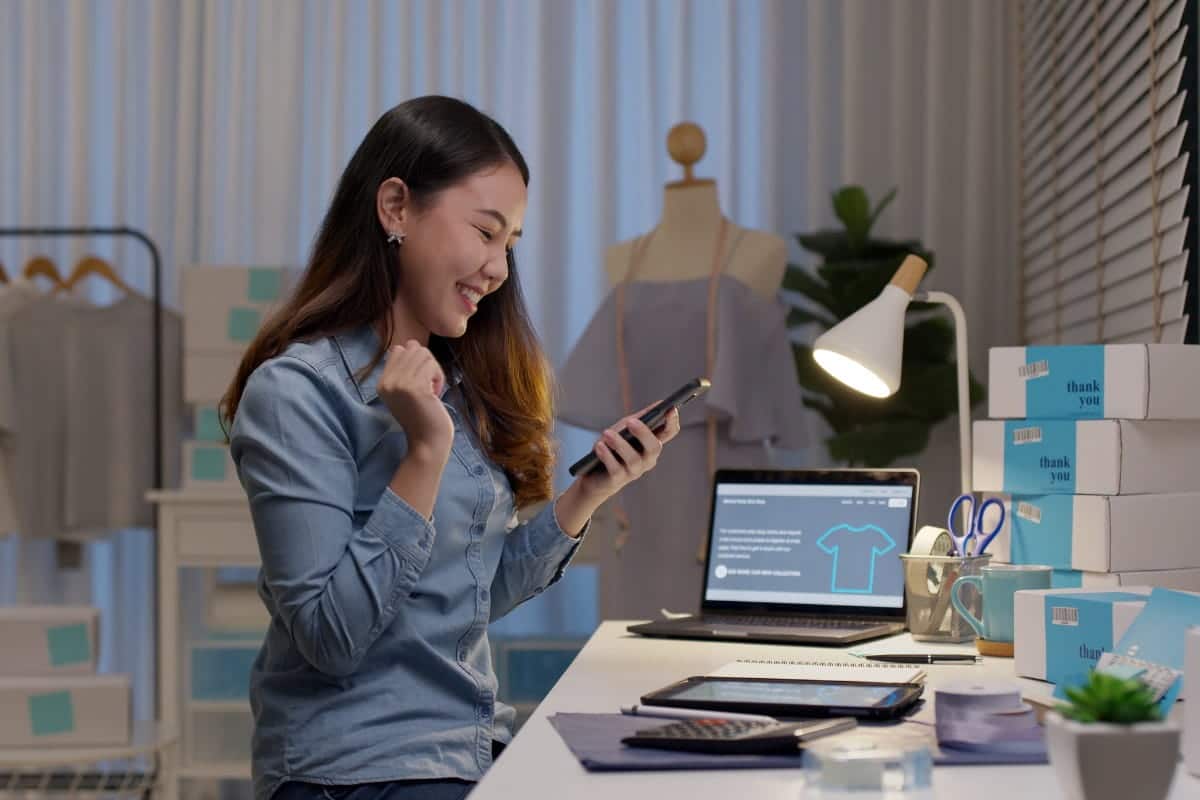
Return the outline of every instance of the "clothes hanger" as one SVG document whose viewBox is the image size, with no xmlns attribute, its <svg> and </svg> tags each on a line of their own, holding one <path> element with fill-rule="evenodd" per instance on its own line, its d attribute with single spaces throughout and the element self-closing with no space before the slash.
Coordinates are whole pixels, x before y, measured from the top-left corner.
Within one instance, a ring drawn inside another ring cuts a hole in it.
<svg viewBox="0 0 1200 800">
<path fill-rule="evenodd" d="M 53 261 L 44 256 L 37 256 L 27 263 L 22 273 L 25 280 L 32 280 L 39 276 L 47 278 L 52 284 L 52 292 L 62 291 L 68 287 Z"/>
<path fill-rule="evenodd" d="M 134 290 L 124 282 L 108 262 L 93 256 L 82 259 L 75 267 L 70 276 L 65 282 L 65 288 L 70 291 L 89 276 L 93 275 L 104 278 L 127 295 L 134 294 Z"/>
</svg>

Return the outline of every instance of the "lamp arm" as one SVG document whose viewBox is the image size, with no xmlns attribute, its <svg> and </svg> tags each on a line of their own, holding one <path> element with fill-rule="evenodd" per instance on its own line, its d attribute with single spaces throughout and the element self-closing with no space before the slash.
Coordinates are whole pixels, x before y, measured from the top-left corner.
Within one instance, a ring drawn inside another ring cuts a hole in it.
<svg viewBox="0 0 1200 800">
<path fill-rule="evenodd" d="M 919 291 L 912 294 L 913 301 L 937 303 L 948 307 L 954 320 L 956 347 L 957 389 L 959 409 L 959 428 L 961 467 L 961 491 L 966 494 L 972 492 L 972 447 L 969 387 L 968 348 L 967 342 L 968 332 L 964 311 L 959 302 L 950 294 L 938 291 Z"/>
</svg>

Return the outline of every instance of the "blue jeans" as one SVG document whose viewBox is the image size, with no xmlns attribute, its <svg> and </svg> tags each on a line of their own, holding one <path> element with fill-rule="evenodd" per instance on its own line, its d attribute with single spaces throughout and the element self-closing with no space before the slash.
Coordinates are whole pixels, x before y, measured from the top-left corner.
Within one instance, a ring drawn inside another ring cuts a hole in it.
<svg viewBox="0 0 1200 800">
<path fill-rule="evenodd" d="M 350 785 L 330 786 L 294 781 L 287 782 L 274 793 L 271 800 L 462 800 L 475 786 L 475 782 L 453 779 L 434 779 L 430 780 L 406 780 Z M 493 759 L 497 758 L 506 746 L 498 741 L 492 741 Z"/>
</svg>

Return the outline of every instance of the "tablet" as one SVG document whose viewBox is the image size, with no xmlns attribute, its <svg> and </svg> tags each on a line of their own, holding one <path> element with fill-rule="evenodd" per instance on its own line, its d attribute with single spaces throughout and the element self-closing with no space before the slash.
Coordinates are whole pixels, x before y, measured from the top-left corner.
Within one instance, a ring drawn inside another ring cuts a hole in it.
<svg viewBox="0 0 1200 800">
<path fill-rule="evenodd" d="M 882 684 L 836 681 L 820 681 L 788 679 L 693 676 L 641 697 L 641 703 L 648 705 L 763 714 L 774 717 L 805 717 L 850 716 L 872 719 L 892 719 L 905 713 L 918 701 L 924 689 L 921 684 Z"/>
</svg>

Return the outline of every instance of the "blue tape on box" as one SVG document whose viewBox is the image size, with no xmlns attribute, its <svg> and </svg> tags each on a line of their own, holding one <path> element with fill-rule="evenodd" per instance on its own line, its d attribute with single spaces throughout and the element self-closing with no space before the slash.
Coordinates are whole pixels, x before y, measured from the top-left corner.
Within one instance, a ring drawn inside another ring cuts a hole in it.
<svg viewBox="0 0 1200 800">
<path fill-rule="evenodd" d="M 1011 537 L 1010 560 L 1016 564 L 1042 564 L 1061 569 L 1070 569 L 1072 562 L 1072 546 L 1074 495 L 1039 495 L 1035 496 L 1015 496 L 1011 498 L 1010 525 Z"/>
<path fill-rule="evenodd" d="M 70 691 L 56 691 L 45 693 L 33 694 L 28 697 L 28 714 L 32 736 L 46 736 L 73 732 L 75 728 L 73 705 Z"/>
<path fill-rule="evenodd" d="M 228 452 L 226 447 L 214 445 L 197 447 L 192 451 L 191 468 L 191 479 L 197 481 L 204 481 L 208 482 L 225 480 L 228 461 Z"/>
<path fill-rule="evenodd" d="M 1025 383 L 1027 417 L 1082 419 L 1104 417 L 1104 348 L 1100 345 L 1026 347 L 1026 363 L 1030 374 Z"/>
<path fill-rule="evenodd" d="M 1083 575 L 1082 571 L 1069 569 L 1053 569 L 1051 579 L 1051 588 L 1082 588 L 1083 583 L 1082 579 Z"/>
<path fill-rule="evenodd" d="M 251 308 L 235 307 L 230 310 L 228 315 L 227 334 L 230 340 L 234 342 L 248 342 L 252 340 L 261 325 L 261 314 L 257 309 Z"/>
<path fill-rule="evenodd" d="M 1124 592 L 1098 592 L 1062 595 L 1048 594 L 1044 597 L 1044 610 L 1046 669 L 1046 681 L 1072 684 L 1084 681 L 1102 653 L 1113 650 L 1113 602 L 1143 601 L 1145 596 Z"/>
<path fill-rule="evenodd" d="M 51 627 L 46 630 L 50 666 L 57 667 L 90 662 L 92 657 L 87 625 L 83 623 Z"/>
<path fill-rule="evenodd" d="M 236 700 L 247 699 L 252 666 L 260 648 L 258 644 L 262 637 L 261 632 L 252 641 L 256 643 L 251 646 L 194 647 L 191 656 L 191 695 L 194 700 L 207 701 Z"/>
<path fill-rule="evenodd" d="M 262 267 L 249 269 L 246 299 L 251 302 L 260 303 L 268 303 L 277 300 L 280 294 L 281 286 L 281 271 L 277 268 Z"/>
<path fill-rule="evenodd" d="M 1004 491 L 1042 493 L 1074 494 L 1076 482 L 1076 423 L 1072 421 L 1034 420 L 1006 420 L 1004 427 Z"/>
</svg>

